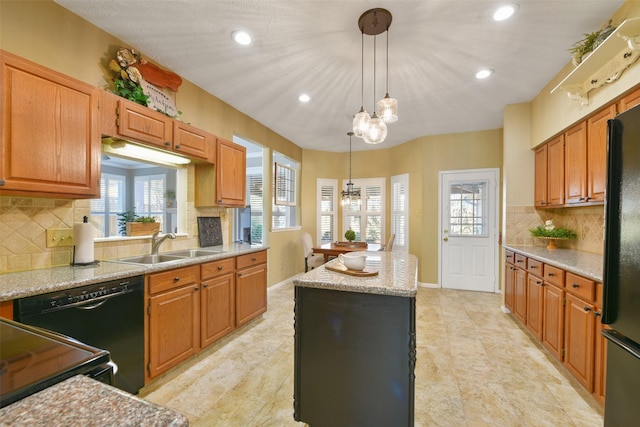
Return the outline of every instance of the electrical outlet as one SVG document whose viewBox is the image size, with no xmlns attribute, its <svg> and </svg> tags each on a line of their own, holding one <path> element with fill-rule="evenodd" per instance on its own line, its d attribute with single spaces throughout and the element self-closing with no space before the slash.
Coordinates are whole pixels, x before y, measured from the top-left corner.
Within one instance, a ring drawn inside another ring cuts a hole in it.
<svg viewBox="0 0 640 427">
<path fill-rule="evenodd" d="M 72 229 L 47 229 L 46 232 L 46 247 L 50 248 L 53 247 L 58 247 L 73 246 L 73 233 Z"/>
</svg>

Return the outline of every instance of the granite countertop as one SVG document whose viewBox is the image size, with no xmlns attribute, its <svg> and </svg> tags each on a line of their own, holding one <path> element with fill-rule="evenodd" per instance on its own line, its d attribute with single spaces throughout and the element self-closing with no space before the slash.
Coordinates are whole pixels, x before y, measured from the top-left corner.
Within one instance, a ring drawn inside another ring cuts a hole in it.
<svg viewBox="0 0 640 427">
<path fill-rule="evenodd" d="M 140 275 L 212 261 L 264 250 L 269 247 L 234 243 L 210 248 L 225 251 L 207 256 L 189 258 L 168 262 L 149 265 L 127 264 L 113 260 L 101 261 L 97 266 L 64 266 L 10 273 L 0 274 L 0 301 L 4 301 L 72 288 L 90 284 L 102 282 Z"/>
<path fill-rule="evenodd" d="M 603 265 L 604 259 L 602 255 L 585 252 L 569 249 L 562 249 L 548 250 L 544 247 L 521 246 L 511 245 L 503 245 L 504 248 L 536 259 L 542 262 L 590 279 L 598 282 L 602 282 L 603 272 Z"/>
<path fill-rule="evenodd" d="M 82 375 L 78 375 L 0 409 L 0 426 L 44 426 L 127 427 L 180 427 L 189 425 L 188 419 L 179 412 L 145 401 L 130 394 Z"/>
<path fill-rule="evenodd" d="M 377 294 L 406 297 L 415 297 L 417 290 L 417 259 L 414 255 L 398 252 L 376 251 L 378 252 L 365 252 L 367 256 L 366 265 L 367 270 L 377 270 L 379 275 L 368 277 L 358 277 L 328 270 L 324 266 L 336 264 L 339 260 L 335 259 L 294 279 L 294 284 L 297 286 L 353 292 Z"/>
</svg>

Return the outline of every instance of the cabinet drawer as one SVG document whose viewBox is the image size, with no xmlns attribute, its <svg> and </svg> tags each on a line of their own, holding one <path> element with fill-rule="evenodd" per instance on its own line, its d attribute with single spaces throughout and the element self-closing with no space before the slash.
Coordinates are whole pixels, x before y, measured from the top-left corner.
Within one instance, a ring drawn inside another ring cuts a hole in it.
<svg viewBox="0 0 640 427">
<path fill-rule="evenodd" d="M 153 294 L 182 286 L 191 283 L 197 283 L 199 280 L 199 266 L 197 265 L 182 268 L 151 274 L 149 277 L 149 290 L 150 294 Z"/>
<path fill-rule="evenodd" d="M 523 255 L 519 254 L 515 254 L 515 265 L 520 268 L 525 269 L 527 268 L 527 257 Z"/>
<path fill-rule="evenodd" d="M 567 291 L 577 296 L 590 301 L 594 301 L 595 283 L 596 282 L 568 272 L 566 274 L 566 285 Z"/>
<path fill-rule="evenodd" d="M 228 258 L 211 262 L 205 263 L 201 265 L 201 279 L 204 280 L 213 277 L 233 272 L 235 265 L 234 258 Z"/>
<path fill-rule="evenodd" d="M 564 287 L 565 281 L 565 270 L 549 265 L 545 264 L 544 267 L 544 280 L 549 283 L 553 284 L 560 287 Z"/>
<path fill-rule="evenodd" d="M 543 278 L 543 263 L 537 260 L 529 258 L 527 261 L 527 271 L 531 274 L 540 278 Z"/>
<path fill-rule="evenodd" d="M 515 256 L 514 252 L 506 250 L 505 253 L 505 261 L 510 264 L 514 264 L 515 260 Z"/>
<path fill-rule="evenodd" d="M 237 269 L 240 269 L 263 263 L 266 263 L 267 259 L 267 251 L 262 251 L 239 256 L 237 257 L 236 266 Z"/>
</svg>

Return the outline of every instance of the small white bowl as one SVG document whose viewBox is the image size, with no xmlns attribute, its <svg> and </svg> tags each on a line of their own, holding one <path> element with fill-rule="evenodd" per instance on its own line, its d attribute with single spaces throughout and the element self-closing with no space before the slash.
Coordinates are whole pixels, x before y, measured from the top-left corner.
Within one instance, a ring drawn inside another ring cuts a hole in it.
<svg viewBox="0 0 640 427">
<path fill-rule="evenodd" d="M 350 253 L 340 254 L 338 257 L 339 261 L 341 262 L 350 270 L 360 271 L 364 269 L 366 261 L 367 255 L 355 252 L 348 252 Z"/>
</svg>

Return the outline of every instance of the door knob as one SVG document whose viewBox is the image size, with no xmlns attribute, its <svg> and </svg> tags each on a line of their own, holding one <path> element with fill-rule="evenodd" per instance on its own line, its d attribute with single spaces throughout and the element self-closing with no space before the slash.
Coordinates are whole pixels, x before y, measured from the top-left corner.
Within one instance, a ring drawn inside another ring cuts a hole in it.
<svg viewBox="0 0 640 427">
<path fill-rule="evenodd" d="M 444 241 L 448 241 L 448 237 L 444 237 L 443 239 Z"/>
</svg>

